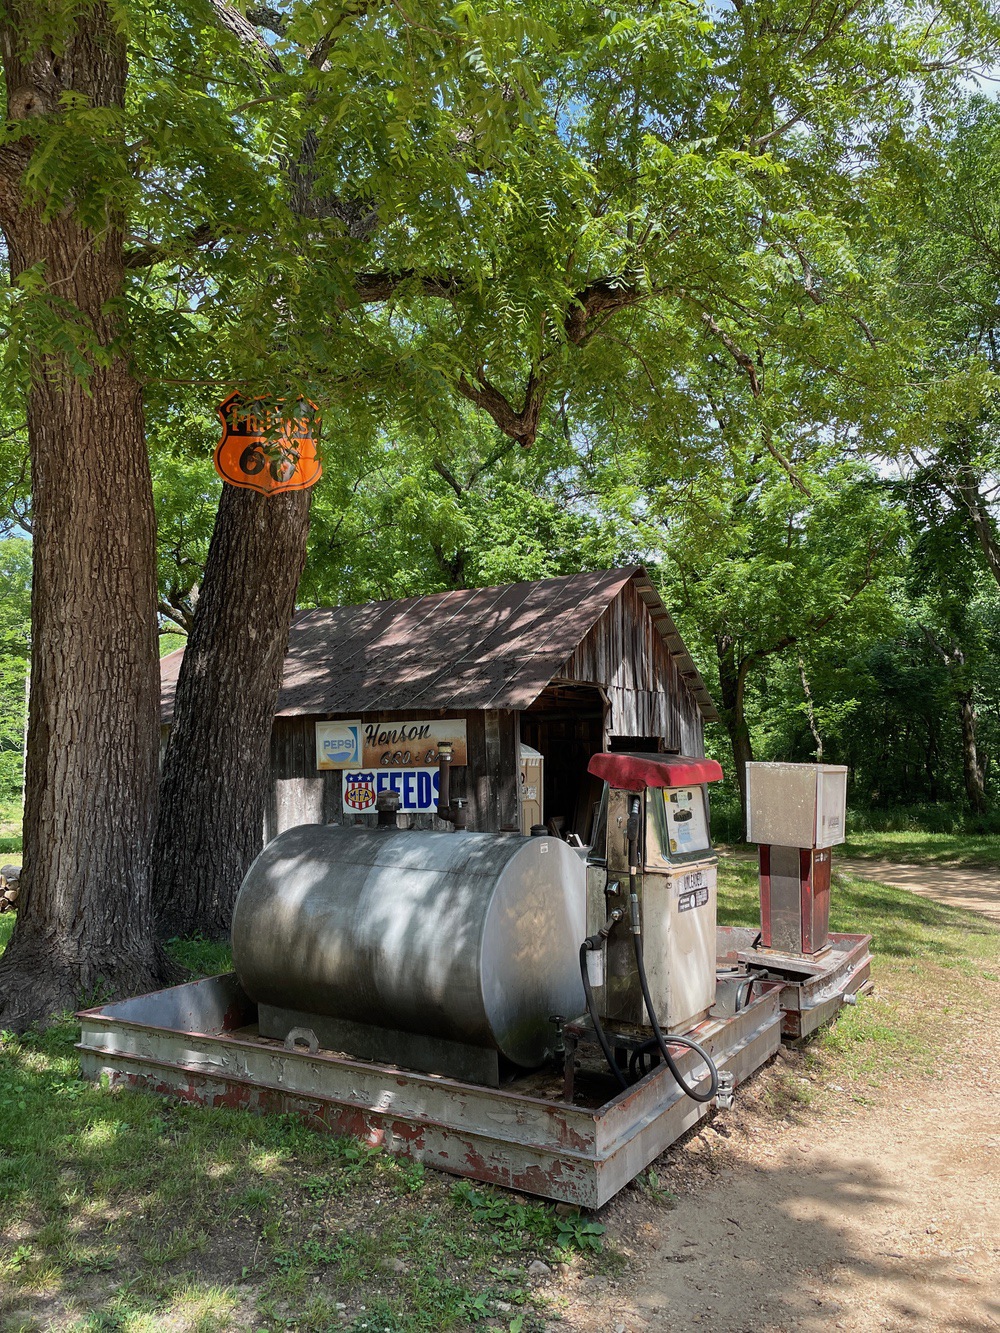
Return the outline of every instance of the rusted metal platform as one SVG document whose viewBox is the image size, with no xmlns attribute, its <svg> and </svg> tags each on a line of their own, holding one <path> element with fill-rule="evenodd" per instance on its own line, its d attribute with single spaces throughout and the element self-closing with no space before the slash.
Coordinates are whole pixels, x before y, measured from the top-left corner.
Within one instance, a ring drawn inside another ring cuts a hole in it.
<svg viewBox="0 0 1000 1333">
<path fill-rule="evenodd" d="M 586 1208 L 601 1207 L 711 1108 L 684 1097 L 666 1068 L 658 1067 L 639 1082 L 607 1101 L 614 1084 L 605 1071 L 579 1070 L 572 1102 L 563 1099 L 562 1071 L 550 1070 L 524 1076 L 495 1089 L 359 1060 L 323 1050 L 309 1052 L 260 1037 L 256 1028 L 257 1012 L 232 973 L 81 1012 L 80 1050 L 83 1075 L 96 1079 L 106 1074 L 112 1085 L 133 1085 L 195 1103 L 297 1115 L 318 1130 L 349 1135 L 442 1170 Z M 708 1018 L 690 1032 L 739 1085 L 774 1054 L 780 1044 L 782 983 L 763 983 L 754 988 L 761 992 L 739 1013 Z M 687 1050 L 676 1061 L 690 1080 L 700 1061 Z"/>
<path fill-rule="evenodd" d="M 810 957 L 753 946 L 760 933 L 753 928 L 720 926 L 717 930 L 717 966 L 745 969 L 752 975 L 781 983 L 782 1035 L 789 1040 L 800 1040 L 835 1018 L 840 1009 L 871 989 L 871 936 L 831 932 L 826 947 Z"/>
</svg>

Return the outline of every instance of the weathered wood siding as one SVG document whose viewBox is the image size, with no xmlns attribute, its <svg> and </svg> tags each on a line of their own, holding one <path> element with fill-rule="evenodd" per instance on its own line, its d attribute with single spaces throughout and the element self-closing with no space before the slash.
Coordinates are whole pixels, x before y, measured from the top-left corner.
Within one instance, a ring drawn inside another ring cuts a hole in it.
<svg viewBox="0 0 1000 1333">
<path fill-rule="evenodd" d="M 634 584 L 630 582 L 608 607 L 558 674 L 567 680 L 600 685 L 606 693 L 610 706 L 609 731 L 612 736 L 663 737 L 666 748 L 693 755 L 703 755 L 703 722 L 699 707 Z"/>
<path fill-rule="evenodd" d="M 357 822 L 374 826 L 376 815 L 350 815 L 343 811 L 343 771 L 316 769 L 315 723 L 340 715 L 325 714 L 303 717 L 276 717 L 271 732 L 270 787 L 265 813 L 264 841 L 298 824 Z M 468 765 L 452 769 L 452 796 L 467 801 L 469 827 L 481 831 L 498 831 L 505 825 L 516 825 L 518 817 L 517 793 L 519 716 L 516 712 L 491 710 L 483 712 L 409 712 L 405 718 L 435 720 L 444 717 L 464 717 L 467 725 Z M 413 827 L 445 829 L 452 827 L 431 814 L 411 816 Z M 386 712 L 350 714 L 365 723 L 399 721 L 398 715 Z"/>
</svg>

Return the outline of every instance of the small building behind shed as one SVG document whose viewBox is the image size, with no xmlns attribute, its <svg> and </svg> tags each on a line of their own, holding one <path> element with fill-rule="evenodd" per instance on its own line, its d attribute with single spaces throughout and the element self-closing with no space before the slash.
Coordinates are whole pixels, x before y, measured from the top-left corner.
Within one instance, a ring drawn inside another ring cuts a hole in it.
<svg viewBox="0 0 1000 1333">
<path fill-rule="evenodd" d="M 642 566 L 517 584 L 302 612 L 293 620 L 273 730 L 264 841 L 298 823 L 373 822 L 376 791 L 392 785 L 415 826 L 444 827 L 435 815 L 438 743 L 449 740 L 456 746 L 451 795 L 465 802 L 470 830 L 525 830 L 539 813 L 551 829 L 588 841 L 600 785 L 585 771 L 591 754 L 606 749 L 704 753 L 703 724 L 718 718 L 713 702 L 660 596 Z M 183 649 L 162 659 L 162 723 L 169 728 Z"/>
</svg>

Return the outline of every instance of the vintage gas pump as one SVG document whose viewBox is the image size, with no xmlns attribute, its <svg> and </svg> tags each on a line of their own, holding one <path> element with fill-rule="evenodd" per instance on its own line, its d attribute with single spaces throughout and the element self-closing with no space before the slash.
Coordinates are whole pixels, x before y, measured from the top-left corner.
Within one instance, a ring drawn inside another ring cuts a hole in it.
<svg viewBox="0 0 1000 1333">
<path fill-rule="evenodd" d="M 826 948 L 829 938 L 831 847 L 845 841 L 846 787 L 847 767 L 829 765 L 751 762 L 747 764 L 747 838 L 759 844 L 761 919 L 761 947 L 789 954 L 814 955 Z"/>
<path fill-rule="evenodd" d="M 588 771 L 606 782 L 588 865 L 587 916 L 588 938 L 581 951 L 591 1019 L 613 1070 L 618 1062 L 610 1054 L 611 1044 L 626 1050 L 655 1046 L 663 1051 L 663 1033 L 690 1047 L 692 1043 L 678 1036 L 706 1017 L 716 998 L 716 927 L 717 859 L 711 844 L 707 784 L 723 777 L 716 761 L 681 756 L 604 753 L 592 757 Z M 709 1061 L 714 1096 L 715 1072 Z"/>
</svg>

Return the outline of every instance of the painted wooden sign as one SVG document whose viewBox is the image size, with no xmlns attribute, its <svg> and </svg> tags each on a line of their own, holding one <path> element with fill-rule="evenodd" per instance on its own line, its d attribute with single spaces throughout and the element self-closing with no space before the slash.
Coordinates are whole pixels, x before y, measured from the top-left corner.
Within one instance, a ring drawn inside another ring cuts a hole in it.
<svg viewBox="0 0 1000 1333">
<path fill-rule="evenodd" d="M 323 470 L 317 454 L 316 438 L 319 422 L 314 404 L 300 399 L 295 420 L 282 419 L 281 400 L 270 403 L 257 399 L 244 400 L 239 393 L 234 393 L 219 406 L 218 413 L 223 425 L 223 434 L 215 450 L 214 461 L 217 472 L 229 484 L 268 494 L 311 488 L 319 479 Z"/>
<path fill-rule="evenodd" d="M 439 772 L 437 768 L 421 767 L 417 768 L 344 770 L 343 811 L 347 814 L 371 814 L 377 812 L 377 797 L 384 790 L 394 790 L 399 798 L 399 811 L 407 813 L 424 813 L 436 811 L 439 795 Z"/>
<path fill-rule="evenodd" d="M 321 770 L 358 768 L 371 769 L 430 767 L 439 763 L 438 744 L 448 740 L 453 746 L 452 766 L 464 766 L 467 762 L 467 732 L 464 718 L 414 721 L 363 723 L 359 720 L 316 722 L 316 766 Z"/>
</svg>

